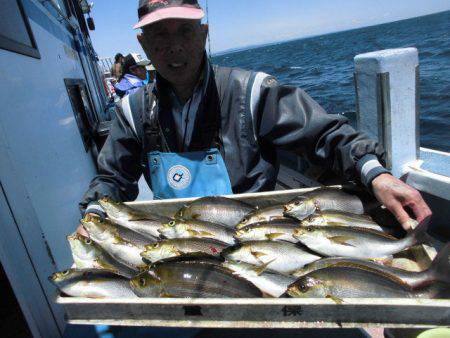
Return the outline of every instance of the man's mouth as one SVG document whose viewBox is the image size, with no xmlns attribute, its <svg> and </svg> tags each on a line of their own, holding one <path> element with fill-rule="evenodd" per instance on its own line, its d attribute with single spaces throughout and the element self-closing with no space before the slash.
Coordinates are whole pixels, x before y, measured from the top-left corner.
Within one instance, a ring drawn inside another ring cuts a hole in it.
<svg viewBox="0 0 450 338">
<path fill-rule="evenodd" d="M 169 68 L 172 69 L 179 69 L 184 67 L 188 65 L 187 64 L 186 62 L 172 62 L 174 63 L 169 63 Z"/>
</svg>

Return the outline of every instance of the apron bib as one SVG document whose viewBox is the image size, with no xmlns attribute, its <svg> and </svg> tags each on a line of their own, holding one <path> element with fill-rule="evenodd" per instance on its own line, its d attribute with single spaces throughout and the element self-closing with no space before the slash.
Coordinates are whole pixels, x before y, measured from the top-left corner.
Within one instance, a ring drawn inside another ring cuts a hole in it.
<svg viewBox="0 0 450 338">
<path fill-rule="evenodd" d="M 160 152 L 156 151 L 148 154 L 151 181 L 153 194 L 155 199 L 166 199 L 225 195 L 232 194 L 232 190 L 230 180 L 222 157 L 218 149 L 213 148 L 206 151 L 176 153 Z"/>
</svg>

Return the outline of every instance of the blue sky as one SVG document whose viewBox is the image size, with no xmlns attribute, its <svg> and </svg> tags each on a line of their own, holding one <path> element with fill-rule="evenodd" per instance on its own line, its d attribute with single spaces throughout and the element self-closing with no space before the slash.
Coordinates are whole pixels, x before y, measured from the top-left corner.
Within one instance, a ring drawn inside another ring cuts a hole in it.
<svg viewBox="0 0 450 338">
<path fill-rule="evenodd" d="M 321 34 L 384 23 L 443 11 L 450 10 L 450 0 L 282 0 L 208 0 L 211 41 L 211 49 L 213 53 L 225 50 Z M 114 56 L 118 52 L 125 54 L 131 52 L 142 52 L 136 38 L 136 32 L 132 28 L 137 19 L 137 0 L 92 0 L 94 4 L 92 15 L 96 24 L 96 31 L 91 33 L 94 46 L 100 57 Z M 200 0 L 201 5 L 205 8 L 206 0 Z"/>
</svg>

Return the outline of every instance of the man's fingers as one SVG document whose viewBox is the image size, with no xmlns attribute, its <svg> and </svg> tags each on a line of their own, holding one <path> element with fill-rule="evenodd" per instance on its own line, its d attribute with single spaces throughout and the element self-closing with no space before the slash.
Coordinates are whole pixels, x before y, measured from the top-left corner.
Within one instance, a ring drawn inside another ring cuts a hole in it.
<svg viewBox="0 0 450 338">
<path fill-rule="evenodd" d="M 429 208 L 427 204 L 423 201 L 416 204 L 413 204 L 409 206 L 412 210 L 415 216 L 417 221 L 420 222 L 424 220 L 427 217 L 432 215 L 432 211 Z"/>
<path fill-rule="evenodd" d="M 402 226 L 405 230 L 410 230 L 411 226 L 410 221 L 410 217 L 403 207 L 400 203 L 396 201 L 396 202 L 393 203 L 387 206 L 386 206 L 394 215 L 398 221 Z"/>
</svg>

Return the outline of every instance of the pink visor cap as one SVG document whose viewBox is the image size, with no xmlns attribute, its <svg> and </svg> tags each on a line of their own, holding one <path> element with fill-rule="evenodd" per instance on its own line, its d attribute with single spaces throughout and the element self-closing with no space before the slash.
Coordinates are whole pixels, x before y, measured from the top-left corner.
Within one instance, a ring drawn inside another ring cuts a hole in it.
<svg viewBox="0 0 450 338">
<path fill-rule="evenodd" d="M 206 15 L 196 0 L 140 0 L 138 12 L 139 22 L 132 28 L 138 29 L 162 20 L 169 19 L 181 19 L 200 20 Z"/>
</svg>

